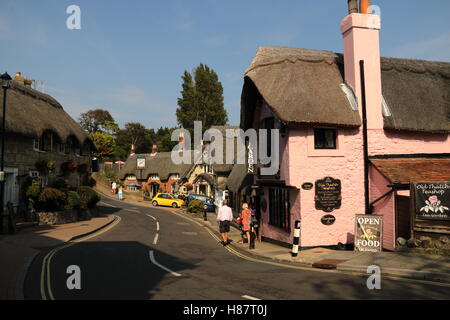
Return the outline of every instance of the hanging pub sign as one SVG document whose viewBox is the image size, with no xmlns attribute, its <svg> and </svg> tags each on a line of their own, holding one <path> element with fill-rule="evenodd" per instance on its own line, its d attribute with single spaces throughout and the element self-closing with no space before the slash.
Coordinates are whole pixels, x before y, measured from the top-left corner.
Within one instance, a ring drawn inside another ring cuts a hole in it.
<svg viewBox="0 0 450 320">
<path fill-rule="evenodd" d="M 338 179 L 334 179 L 331 177 L 326 177 L 323 179 L 315 181 L 315 208 L 318 210 L 322 210 L 326 212 L 330 212 L 335 209 L 339 209 L 341 205 L 341 181 Z"/>
<path fill-rule="evenodd" d="M 355 215 L 355 231 L 354 250 L 364 252 L 382 252 L 383 216 L 377 215 Z"/>
<path fill-rule="evenodd" d="M 145 157 L 137 157 L 137 169 L 145 169 L 146 160 Z"/>
<path fill-rule="evenodd" d="M 413 186 L 415 212 L 416 218 L 420 219 L 435 220 L 450 220 L 450 181 L 443 182 L 415 182 L 411 185 Z"/>
<path fill-rule="evenodd" d="M 324 215 L 321 219 L 321 223 L 325 225 L 330 225 L 334 224 L 335 220 L 336 220 L 335 216 L 328 214 L 329 215 Z"/>
</svg>

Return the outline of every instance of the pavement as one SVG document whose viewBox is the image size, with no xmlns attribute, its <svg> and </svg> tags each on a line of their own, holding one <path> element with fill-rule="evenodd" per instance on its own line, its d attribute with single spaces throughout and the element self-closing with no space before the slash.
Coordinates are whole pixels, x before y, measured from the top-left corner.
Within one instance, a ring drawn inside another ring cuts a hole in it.
<svg viewBox="0 0 450 320">
<path fill-rule="evenodd" d="M 32 226 L 25 229 L 21 229 L 17 234 L 11 235 L 0 235 L 0 261 L 1 266 L 0 279 L 0 300 L 20 300 L 24 298 L 22 290 L 27 270 L 34 258 L 43 250 L 61 245 L 82 236 L 90 234 L 108 225 L 115 219 L 113 215 L 93 218 L 88 221 L 83 221 L 61 225 L 47 226 Z"/>
<path fill-rule="evenodd" d="M 379 267 L 383 276 L 397 277 L 411 279 L 441 282 L 450 284 L 450 257 L 426 254 L 422 254 L 402 252 L 384 252 L 378 253 L 358 252 L 347 250 L 334 250 L 320 247 L 302 250 L 299 251 L 297 257 L 292 257 L 290 249 L 272 243 L 256 241 L 255 249 L 249 249 L 247 244 L 239 244 L 236 242 L 242 238 L 236 224 L 232 224 L 233 226 L 230 231 L 229 236 L 233 241 L 230 246 L 242 253 L 250 256 L 263 258 L 277 261 L 283 263 L 294 265 L 301 265 L 306 267 L 326 269 L 333 269 L 338 271 L 362 274 L 368 274 L 368 267 L 374 265 Z M 216 219 L 216 214 L 211 212 L 208 213 L 207 221 L 203 221 L 203 218 L 197 218 L 180 208 L 179 212 L 203 224 L 213 230 L 218 237 L 219 234 Z M 150 203 L 142 201 L 138 201 L 130 199 L 125 199 L 127 202 L 150 207 Z M 98 191 L 108 192 L 107 188 L 103 188 Z M 106 196 L 111 197 L 107 192 Z"/>
</svg>

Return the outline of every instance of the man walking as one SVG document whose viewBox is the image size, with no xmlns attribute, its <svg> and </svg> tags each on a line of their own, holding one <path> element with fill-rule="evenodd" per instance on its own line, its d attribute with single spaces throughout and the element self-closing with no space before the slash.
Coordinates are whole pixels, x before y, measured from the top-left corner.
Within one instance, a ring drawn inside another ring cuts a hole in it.
<svg viewBox="0 0 450 320">
<path fill-rule="evenodd" d="M 225 246 L 229 244 L 228 237 L 228 233 L 230 229 L 230 225 L 233 218 L 232 210 L 228 205 L 227 206 L 228 202 L 225 198 L 222 205 L 219 210 L 217 217 L 217 221 L 219 222 L 219 230 L 221 234 L 223 240 L 221 243 Z"/>
</svg>

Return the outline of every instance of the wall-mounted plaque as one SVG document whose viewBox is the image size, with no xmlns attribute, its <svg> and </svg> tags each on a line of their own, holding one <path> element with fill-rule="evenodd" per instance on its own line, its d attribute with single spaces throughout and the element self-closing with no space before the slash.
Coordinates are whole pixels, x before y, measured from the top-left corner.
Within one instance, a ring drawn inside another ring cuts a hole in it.
<svg viewBox="0 0 450 320">
<path fill-rule="evenodd" d="M 301 187 L 303 188 L 301 189 L 307 190 L 311 190 L 313 188 L 313 184 L 309 182 L 304 182 L 306 183 L 303 183 Z"/>
<path fill-rule="evenodd" d="M 321 219 L 322 224 L 327 225 L 332 225 L 335 221 L 336 220 L 335 216 L 331 215 L 324 215 Z"/>
<path fill-rule="evenodd" d="M 354 251 L 375 252 L 382 252 L 383 224 L 383 216 L 377 215 L 355 215 L 355 240 Z"/>
<path fill-rule="evenodd" d="M 450 220 L 450 181 L 443 182 L 417 182 L 413 183 L 413 187 L 416 218 L 430 220 Z"/>
<path fill-rule="evenodd" d="M 322 210 L 326 212 L 330 212 L 335 209 L 339 209 L 341 205 L 341 181 L 338 179 L 334 179 L 331 177 L 326 177 L 323 179 L 315 181 L 315 208 L 318 210 Z"/>
</svg>

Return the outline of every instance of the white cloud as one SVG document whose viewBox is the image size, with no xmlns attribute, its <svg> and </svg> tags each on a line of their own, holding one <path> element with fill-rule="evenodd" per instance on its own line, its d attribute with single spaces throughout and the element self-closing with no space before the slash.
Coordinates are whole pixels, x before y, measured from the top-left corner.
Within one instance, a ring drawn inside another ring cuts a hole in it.
<svg viewBox="0 0 450 320">
<path fill-rule="evenodd" d="M 424 40 L 410 43 L 404 44 L 396 48 L 391 51 L 391 55 L 395 57 L 407 58 L 411 58 L 431 60 L 446 61 L 450 61 L 450 31 L 439 35 L 431 39 Z"/>
</svg>

